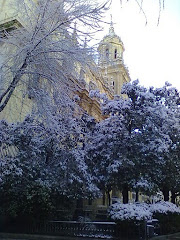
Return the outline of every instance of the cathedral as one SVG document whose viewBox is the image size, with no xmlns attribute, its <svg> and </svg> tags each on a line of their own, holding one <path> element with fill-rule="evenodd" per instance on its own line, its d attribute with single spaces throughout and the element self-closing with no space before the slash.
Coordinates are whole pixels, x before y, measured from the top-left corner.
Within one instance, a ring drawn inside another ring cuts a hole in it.
<svg viewBox="0 0 180 240">
<path fill-rule="evenodd" d="M 124 50 L 124 45 L 120 37 L 116 34 L 114 29 L 112 20 L 109 28 L 109 32 L 100 42 L 97 50 L 98 54 L 98 60 L 95 64 L 97 65 L 98 73 L 95 73 L 91 78 L 87 72 L 83 73 L 85 84 L 81 90 L 78 94 L 81 100 L 80 102 L 80 106 L 97 120 L 99 121 L 103 118 L 101 114 L 100 107 L 98 101 L 89 97 L 89 91 L 99 89 L 100 93 L 105 93 L 109 99 L 112 99 L 114 95 L 121 95 L 121 89 L 123 84 L 130 81 L 130 77 L 127 69 L 124 63 L 123 56 Z M 19 120 L 21 121 L 29 111 L 29 107 L 26 106 L 32 106 L 32 101 L 27 98 L 23 107 L 20 95 L 21 95 L 20 90 L 18 93 L 13 95 L 18 95 L 18 98 L 12 96 L 6 108 L 0 114 L 0 119 L 6 119 L 11 122 Z M 13 12 L 13 8 L 9 8 L 8 0 L 3 0 L 0 4 L 0 33 L 2 37 L 5 31 L 10 32 L 17 28 L 23 26 L 20 22 L 17 14 Z M 16 112 L 22 111 L 22 118 L 16 117 Z M 3 52 L 3 48 L 0 44 L 1 52 Z M 0 55 L 0 63 L 2 61 Z"/>
<path fill-rule="evenodd" d="M 92 116 L 98 121 L 104 119 L 101 113 L 100 104 L 96 98 L 93 99 L 89 97 L 89 92 L 92 90 L 98 90 L 102 93 L 106 94 L 109 99 L 113 99 L 113 96 L 117 95 L 121 95 L 121 91 L 123 84 L 130 82 L 130 78 L 128 70 L 124 62 L 123 55 L 125 50 L 124 45 L 120 37 L 115 32 L 112 20 L 111 21 L 108 34 L 103 37 L 99 44 L 97 49 L 98 55 L 98 60 L 95 64 L 97 65 L 98 73 L 90 77 L 87 72 L 83 72 L 83 77 L 85 81 L 85 85 L 78 93 L 80 100 L 80 105 L 88 114 Z M 15 96 L 17 92 L 12 96 L 7 106 L 0 114 L 0 119 L 5 119 L 11 122 L 16 121 L 21 121 L 29 112 L 30 107 L 25 107 L 31 105 L 31 99 L 27 98 L 24 105 L 22 105 L 22 95 Z M 5 3 L 7 1 L 3 0 L 0 4 L 0 12 L 2 12 L 0 19 L 0 33 L 2 38 L 5 31 L 10 32 L 17 28 L 23 26 L 18 20 L 17 16 L 10 12 L 12 11 L 7 10 Z M 85 200 L 84 204 L 84 208 L 87 213 L 87 215 L 93 218 L 95 213 L 103 216 L 106 211 L 107 206 L 111 203 L 113 195 L 111 191 L 111 196 L 107 196 L 104 192 L 103 198 L 97 199 L 92 202 L 91 200 Z M 20 119 L 15 116 L 20 112 L 22 113 L 22 118 Z M 0 48 L 2 47 L 0 44 Z M 1 64 L 1 57 L 0 62 Z"/>
<path fill-rule="evenodd" d="M 111 25 L 109 29 L 109 34 L 106 35 L 99 44 L 98 50 L 99 56 L 99 62 L 98 62 L 100 70 L 102 74 L 105 83 L 105 85 L 106 83 L 113 93 L 113 95 L 120 95 L 121 91 L 122 85 L 130 81 L 130 77 L 129 76 L 128 71 L 124 63 L 123 56 L 124 50 L 124 45 L 120 37 L 117 35 L 115 33 L 112 21 L 111 20 Z"/>
<path fill-rule="evenodd" d="M 128 70 L 124 62 L 123 55 L 125 50 L 124 45 L 120 37 L 116 34 L 114 29 L 112 19 L 109 29 L 109 33 L 103 37 L 99 44 L 98 49 L 98 70 L 101 77 L 97 77 L 90 81 L 88 77 L 84 79 L 87 81 L 88 85 L 87 93 L 84 92 L 80 93 L 82 105 L 87 112 L 98 120 L 102 119 L 101 113 L 98 106 L 96 101 L 91 100 L 87 95 L 88 92 L 93 89 L 99 89 L 101 93 L 105 93 L 110 99 L 117 95 L 121 95 L 121 91 L 123 84 L 130 82 L 130 78 Z M 85 97 L 86 99 L 85 103 L 84 103 Z"/>
</svg>

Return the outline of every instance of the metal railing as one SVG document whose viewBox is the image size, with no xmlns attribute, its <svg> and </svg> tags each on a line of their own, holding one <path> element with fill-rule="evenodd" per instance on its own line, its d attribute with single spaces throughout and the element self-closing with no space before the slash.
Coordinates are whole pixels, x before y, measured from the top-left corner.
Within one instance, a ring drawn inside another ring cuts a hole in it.
<svg viewBox="0 0 180 240">
<path fill-rule="evenodd" d="M 67 236 L 75 237 L 76 236 L 100 238 L 113 238 L 115 235 L 116 224 L 113 222 L 88 222 L 68 221 L 47 221 L 49 222 L 44 222 L 25 224 L 27 223 L 21 224 L 13 224 L 13 226 L 9 226 L 3 231 L 7 230 L 7 232 L 19 233 L 36 234 L 52 235 Z"/>
<path fill-rule="evenodd" d="M 49 222 L 42 224 L 37 224 L 30 229 L 28 230 L 32 233 L 43 233 L 59 235 L 70 236 L 89 236 L 91 237 L 98 236 L 98 237 L 106 235 L 107 236 L 113 236 L 115 232 L 115 223 L 113 222 L 107 222 L 109 223 L 103 222 L 87 222 L 67 221 L 49 221 Z"/>
</svg>

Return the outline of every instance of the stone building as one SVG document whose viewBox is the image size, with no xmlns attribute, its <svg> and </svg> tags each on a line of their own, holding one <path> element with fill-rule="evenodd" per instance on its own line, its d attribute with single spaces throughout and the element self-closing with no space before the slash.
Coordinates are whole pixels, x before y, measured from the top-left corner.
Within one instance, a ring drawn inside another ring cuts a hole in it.
<svg viewBox="0 0 180 240">
<path fill-rule="evenodd" d="M 93 63 L 98 65 L 96 66 L 99 72 L 95 71 L 91 76 L 88 72 L 81 72 L 82 77 L 85 81 L 84 86 L 81 86 L 81 91 L 77 92 L 80 97 L 80 106 L 91 115 L 98 121 L 103 119 L 100 108 L 100 104 L 97 99 L 91 99 L 89 96 L 89 91 L 99 89 L 101 93 L 105 93 L 109 99 L 112 99 L 114 95 L 121 95 L 121 89 L 123 84 L 130 81 L 130 77 L 127 69 L 124 63 L 123 57 L 124 49 L 125 51 L 124 45 L 121 39 L 115 32 L 112 21 L 111 22 L 109 32 L 100 42 L 98 48 L 98 63 Z M 4 110 L 0 114 L 0 119 L 5 119 L 9 121 L 16 121 L 23 120 L 26 114 L 28 114 L 31 108 L 32 104 L 32 99 L 27 98 L 22 103 L 22 97 L 21 92 L 17 89 Z M 9 0 L 2 0 L 0 3 L 0 33 L 2 37 L 4 31 L 9 32 L 18 27 L 24 26 L 23 24 L 19 19 L 18 14 L 9 8 Z M 91 200 L 87 201 L 84 201 L 84 208 L 88 216 L 89 215 L 94 215 L 98 213 L 101 217 L 105 212 L 105 210 L 111 201 L 113 196 L 112 191 L 108 197 L 104 192 L 103 198 L 97 199 L 92 202 Z M 20 119 L 17 115 L 20 111 L 22 115 L 21 115 Z M 1 63 L 1 53 L 0 55 L 0 65 Z M 2 47 L 0 44 L 0 50 Z"/>
<path fill-rule="evenodd" d="M 109 34 L 105 36 L 99 44 L 98 51 L 99 56 L 98 63 L 98 73 L 97 71 L 90 75 L 87 69 L 87 72 L 82 72 L 82 76 L 85 81 L 85 85 L 81 87 L 81 91 L 77 94 L 79 94 L 81 100 L 80 104 L 84 110 L 85 110 L 99 121 L 103 118 L 100 110 L 100 106 L 97 100 L 89 98 L 89 91 L 93 89 L 99 89 L 101 93 L 105 93 L 110 99 L 113 98 L 113 95 L 121 95 L 121 89 L 123 84 L 130 81 L 130 78 L 126 67 L 123 60 L 124 45 L 119 36 L 116 35 L 114 29 L 112 21 L 109 30 Z M 22 100 L 23 97 L 21 89 L 17 87 L 14 94 L 9 101 L 6 108 L 0 113 L 0 119 L 8 119 L 8 121 L 16 121 L 23 120 L 25 116 L 30 110 L 32 107 L 32 103 L 31 99 L 26 98 Z M 19 18 L 20 14 L 10 3 L 12 2 L 9 0 L 4 0 L 0 2 L 0 33 L 3 37 L 4 31 L 9 32 L 13 31 L 15 28 L 23 26 L 22 17 Z M 4 46 L 0 45 L 2 54 Z M 16 115 L 21 111 L 21 117 Z M 1 55 L 0 53 L 0 65 L 1 63 Z"/>
<path fill-rule="evenodd" d="M 82 101 L 82 106 L 90 115 L 94 116 L 97 120 L 101 120 L 103 118 L 100 111 L 100 107 L 98 102 L 93 100 L 89 98 L 88 93 L 91 89 L 99 89 L 101 93 L 105 93 L 110 99 L 115 95 L 121 95 L 121 90 L 124 83 L 130 82 L 130 78 L 128 70 L 124 63 L 123 54 L 125 49 L 122 41 L 120 37 L 116 34 L 113 26 L 113 22 L 111 20 L 111 24 L 109 29 L 109 33 L 103 37 L 99 44 L 98 49 L 98 75 L 94 74 L 94 79 L 90 79 L 87 73 L 85 77 L 85 80 L 87 84 L 84 90 L 80 94 Z"/>
<path fill-rule="evenodd" d="M 128 71 L 124 63 L 123 55 L 124 51 L 125 50 L 124 45 L 120 37 L 117 35 L 115 33 L 112 21 L 111 20 L 111 25 L 109 29 L 109 34 L 105 36 L 99 44 L 98 50 L 99 54 L 99 60 L 98 64 L 101 72 L 103 76 L 104 81 L 108 87 L 112 92 L 113 90 L 113 95 L 121 95 L 121 89 L 124 83 L 126 83 L 130 81 L 130 79 Z"/>
</svg>

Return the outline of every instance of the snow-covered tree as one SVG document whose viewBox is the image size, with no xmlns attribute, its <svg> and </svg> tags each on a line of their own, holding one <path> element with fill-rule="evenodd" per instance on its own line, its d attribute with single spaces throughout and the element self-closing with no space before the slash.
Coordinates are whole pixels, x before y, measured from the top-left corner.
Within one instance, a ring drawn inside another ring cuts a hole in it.
<svg viewBox="0 0 180 240">
<path fill-rule="evenodd" d="M 0 67 L 0 113 L 5 108 L 12 96 L 24 99 L 29 98 L 36 102 L 37 109 L 44 114 L 51 108 L 53 104 L 58 104 L 59 108 L 66 103 L 66 107 L 73 107 L 72 96 L 72 92 L 78 90 L 82 84 L 80 74 L 80 69 L 84 70 L 88 67 L 90 67 L 91 51 L 88 47 L 84 48 L 82 40 L 86 37 L 92 37 L 91 33 L 100 29 L 100 24 L 102 15 L 108 4 L 109 0 L 104 1 L 70 0 L 42 0 L 38 1 L 30 0 L 19 0 L 10 2 L 16 10 L 18 14 L 18 20 L 22 26 L 9 33 L 4 30 L 4 37 L 0 39 L 3 49 L 1 56 L 4 60 Z"/>
<path fill-rule="evenodd" d="M 89 193 L 96 194 L 97 188 L 92 184 L 90 175 L 84 160 L 84 154 L 82 141 L 81 121 L 75 118 L 66 115 L 66 119 L 62 115 L 56 116 L 56 124 L 53 128 L 50 124 L 48 127 L 46 124 L 34 117 L 29 116 L 22 122 L 11 125 L 11 140 L 17 150 L 15 157 L 19 162 L 18 166 L 22 169 L 21 178 L 23 182 L 23 177 L 27 178 L 27 174 L 41 183 L 51 188 L 57 189 L 62 194 L 68 196 L 72 195 L 77 197 L 83 194 L 84 196 Z"/>
<path fill-rule="evenodd" d="M 74 199 L 78 199 L 82 197 L 95 197 L 100 192 L 94 183 L 93 177 L 84 159 L 84 149 L 83 139 L 86 139 L 86 121 L 85 116 L 83 119 L 66 115 L 66 116 L 59 114 L 54 116 L 54 126 L 38 119 L 36 113 L 35 116 L 27 116 L 24 121 L 12 124 L 9 124 L 2 122 L 1 127 L 6 131 L 0 145 L 13 146 L 16 150 L 14 155 L 1 156 L 0 162 L 3 167 L 0 172 L 1 180 L 0 186 L 1 188 L 1 196 L 5 196 L 9 199 L 9 203 L 2 202 L 3 211 L 11 212 L 8 206 L 12 206 L 14 215 L 18 214 L 19 209 L 25 209 L 22 211 L 30 211 L 31 207 L 31 204 L 36 204 L 40 201 L 46 210 L 51 209 L 52 201 L 52 197 L 54 194 L 59 197 Z M 19 201 L 23 204 L 18 204 Z"/>
<path fill-rule="evenodd" d="M 139 85 L 137 80 L 132 83 L 129 83 L 123 87 L 122 93 L 127 95 L 129 98 L 123 98 L 115 97 L 115 100 L 106 101 L 103 107 L 103 113 L 109 117 L 97 125 L 90 146 L 87 146 L 87 158 L 94 159 L 90 161 L 94 164 L 94 168 L 99 182 L 110 189 L 114 186 L 122 191 L 124 204 L 128 201 L 128 190 L 133 189 L 137 191 L 139 190 L 147 192 L 151 192 L 158 189 L 163 174 L 162 170 L 164 165 L 166 162 L 166 158 L 170 151 L 172 144 L 172 139 L 170 133 L 170 126 L 176 129 L 178 117 L 174 115 L 174 108 L 167 107 L 164 96 L 159 97 L 157 92 L 161 90 L 151 88 L 147 89 Z M 169 94 L 173 95 L 172 90 L 169 90 Z M 162 90 L 167 88 L 166 85 Z M 179 111 L 175 108 L 177 113 Z"/>
<path fill-rule="evenodd" d="M 19 161 L 15 156 L 16 154 L 16 150 L 17 150 L 14 144 L 12 139 L 13 137 L 11 134 L 11 128 L 7 122 L 3 120 L 1 121 L 0 122 L 0 184 L 3 182 L 4 178 L 5 177 L 11 174 L 12 175 L 20 176 L 22 172 L 22 169 L 18 167 Z"/>
<path fill-rule="evenodd" d="M 175 199 L 178 194 L 180 190 L 179 185 L 180 187 L 180 180 L 179 182 L 180 176 L 180 133 L 180 95 L 179 91 L 168 83 L 162 88 L 152 89 L 151 90 L 155 95 L 157 100 L 161 101 L 163 105 L 168 113 L 167 118 L 167 123 L 164 129 L 165 133 L 170 137 L 171 143 L 170 147 L 168 151 L 164 156 L 164 163 L 161 169 L 161 179 L 159 179 L 159 187 L 163 193 L 165 201 L 169 201 L 169 191 L 171 191 L 171 201 L 175 204 Z"/>
</svg>

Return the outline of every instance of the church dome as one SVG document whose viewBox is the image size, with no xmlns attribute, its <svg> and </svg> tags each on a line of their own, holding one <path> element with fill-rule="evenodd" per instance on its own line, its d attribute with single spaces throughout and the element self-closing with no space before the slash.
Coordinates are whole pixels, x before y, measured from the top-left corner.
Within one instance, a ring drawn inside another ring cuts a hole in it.
<svg viewBox="0 0 180 240">
<path fill-rule="evenodd" d="M 113 23 L 111 20 L 111 24 L 109 29 L 109 33 L 103 37 L 103 38 L 100 43 L 100 44 L 104 42 L 113 41 L 111 40 L 116 40 L 116 42 L 118 42 L 123 45 L 123 43 L 120 37 L 115 33 L 113 25 Z"/>
</svg>

